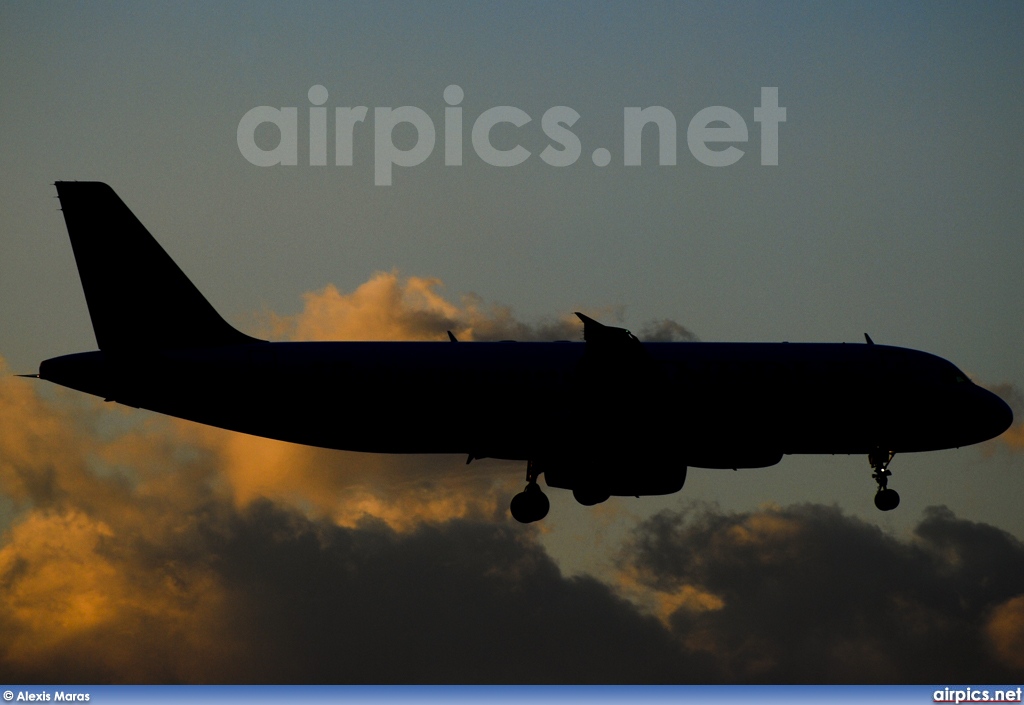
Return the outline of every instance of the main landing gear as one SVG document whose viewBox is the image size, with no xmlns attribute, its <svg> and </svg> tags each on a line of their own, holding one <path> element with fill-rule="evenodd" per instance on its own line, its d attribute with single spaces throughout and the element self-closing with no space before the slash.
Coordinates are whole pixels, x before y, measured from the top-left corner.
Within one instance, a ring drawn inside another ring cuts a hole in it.
<svg viewBox="0 0 1024 705">
<path fill-rule="evenodd" d="M 868 457 L 873 473 L 872 478 L 876 480 L 878 487 L 874 501 L 877 508 L 882 511 L 889 511 L 894 509 L 899 505 L 900 499 L 898 492 L 887 487 L 888 478 L 892 474 L 888 467 L 894 456 L 893 452 L 878 448 L 869 453 Z"/>
<path fill-rule="evenodd" d="M 550 508 L 549 500 L 543 492 L 537 482 L 538 473 L 535 468 L 534 461 L 530 460 L 527 466 L 527 485 L 524 491 L 514 496 L 510 505 L 510 510 L 513 517 L 521 523 L 531 523 L 541 520 L 547 515 Z"/>
</svg>

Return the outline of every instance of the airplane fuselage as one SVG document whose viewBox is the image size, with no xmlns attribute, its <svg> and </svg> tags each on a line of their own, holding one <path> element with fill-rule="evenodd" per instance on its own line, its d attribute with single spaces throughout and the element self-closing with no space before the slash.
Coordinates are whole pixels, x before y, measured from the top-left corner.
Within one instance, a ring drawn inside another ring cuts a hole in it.
<svg viewBox="0 0 1024 705">
<path fill-rule="evenodd" d="M 585 367 L 586 343 L 446 343 L 304 343 L 258 343 L 226 347 L 113 353 L 97 351 L 46 360 L 39 369 L 42 378 L 128 405 L 241 432 L 327 448 L 386 453 L 455 453 L 523 460 L 561 454 L 563 447 L 592 443 L 669 454 L 697 467 L 757 467 L 775 464 L 785 453 L 866 453 L 879 446 L 895 452 L 927 451 L 972 444 L 1000 432 L 1009 422 L 1009 411 L 998 397 L 972 383 L 949 362 L 927 353 L 883 345 L 835 344 L 644 343 L 648 361 L 641 373 L 625 376 Z"/>
</svg>

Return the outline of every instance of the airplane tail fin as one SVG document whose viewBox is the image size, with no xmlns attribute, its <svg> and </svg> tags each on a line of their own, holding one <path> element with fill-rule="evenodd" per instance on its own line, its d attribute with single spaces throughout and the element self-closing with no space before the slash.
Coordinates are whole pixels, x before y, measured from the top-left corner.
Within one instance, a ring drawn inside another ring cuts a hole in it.
<svg viewBox="0 0 1024 705">
<path fill-rule="evenodd" d="M 71 242 L 99 349 L 106 351 L 219 346 L 261 342 L 236 330 L 222 318 L 110 187 L 102 182 L 65 182 L 55 183 Z"/>
</svg>

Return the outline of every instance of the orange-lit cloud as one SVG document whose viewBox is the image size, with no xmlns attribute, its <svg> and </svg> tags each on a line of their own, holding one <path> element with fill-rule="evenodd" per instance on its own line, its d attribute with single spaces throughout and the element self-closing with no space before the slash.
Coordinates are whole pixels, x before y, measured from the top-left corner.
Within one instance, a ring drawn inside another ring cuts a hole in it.
<svg viewBox="0 0 1024 705">
<path fill-rule="evenodd" d="M 1024 421 L 1013 425 L 999 437 L 999 440 L 1016 450 L 1024 450 Z"/>
<path fill-rule="evenodd" d="M 652 589 L 634 565 L 627 565 L 616 574 L 615 587 L 620 593 L 653 615 L 670 630 L 673 615 L 682 610 L 696 613 L 723 609 L 726 605 L 722 597 L 685 582 L 671 588 L 659 589 Z"/>
<path fill-rule="evenodd" d="M 260 334 L 271 339 L 299 341 L 352 340 L 404 341 L 447 341 L 447 331 L 453 332 L 459 340 L 474 341 L 517 340 L 521 341 L 582 340 L 582 323 L 570 311 L 555 319 L 533 323 L 521 321 L 509 307 L 485 302 L 473 293 L 460 296 L 457 303 L 443 296 L 441 279 L 412 276 L 402 277 L 395 271 L 377 273 L 351 293 L 342 293 L 333 285 L 303 295 L 303 309 L 294 316 L 282 316 L 272 312 L 265 313 L 259 322 Z M 664 319 L 647 322 L 640 327 L 639 337 L 644 340 L 657 341 L 696 340 L 696 336 L 676 321 Z M 621 311 L 610 309 L 588 309 L 584 311 L 598 318 L 620 319 Z"/>
<path fill-rule="evenodd" d="M 195 452 L 178 449 L 164 426 L 149 429 L 145 423 L 124 424 L 119 412 L 99 402 L 59 391 L 50 399 L 42 398 L 37 382 L 12 377 L 0 359 L 0 488 L 15 503 L 15 515 L 8 517 L 0 552 L 0 671 L 24 674 L 28 680 L 63 671 L 70 680 L 121 679 L 131 672 L 133 680 L 164 680 L 179 673 L 192 648 L 212 648 L 216 642 L 214 621 L 222 595 L 206 567 L 159 557 L 196 534 L 199 510 L 217 497 L 211 469 L 200 464 Z"/>
<path fill-rule="evenodd" d="M 1019 595 L 997 606 L 994 610 L 986 626 L 986 630 L 997 655 L 1005 664 L 1020 671 L 1024 671 L 1024 595 Z"/>
<path fill-rule="evenodd" d="M 465 295 L 457 305 L 441 295 L 442 282 L 438 279 L 412 276 L 403 278 L 393 271 L 378 273 L 351 293 L 343 294 L 333 285 L 303 295 L 304 309 L 294 316 L 265 315 L 263 326 L 265 335 L 276 339 L 320 341 L 327 340 L 378 340 L 383 341 L 446 340 L 449 329 L 462 341 L 511 339 L 530 340 L 581 339 L 582 325 L 571 313 L 555 321 L 533 325 L 517 320 L 509 308 L 497 305 L 486 306 L 477 296 Z"/>
<path fill-rule="evenodd" d="M 509 498 L 526 473 L 514 464 L 491 461 L 475 462 L 467 467 L 462 456 L 397 456 L 342 452 L 297 445 L 175 421 L 175 435 L 182 442 L 203 448 L 239 507 L 264 499 L 295 508 L 312 517 L 328 519 L 339 525 L 351 527 L 368 518 L 380 519 L 397 531 L 409 530 L 420 522 L 440 522 L 458 518 L 489 517 L 505 511 Z"/>
</svg>

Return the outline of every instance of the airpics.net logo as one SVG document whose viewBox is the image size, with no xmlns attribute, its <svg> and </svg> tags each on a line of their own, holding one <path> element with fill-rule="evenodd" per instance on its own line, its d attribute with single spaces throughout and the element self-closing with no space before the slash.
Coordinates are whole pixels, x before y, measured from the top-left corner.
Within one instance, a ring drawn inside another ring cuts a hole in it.
<svg viewBox="0 0 1024 705">
<path fill-rule="evenodd" d="M 416 106 L 376 107 L 373 111 L 373 144 L 374 184 L 382 186 L 392 185 L 394 167 L 411 168 L 424 163 L 433 153 L 437 140 L 435 123 L 427 112 Z M 237 146 L 246 160 L 260 167 L 299 165 L 299 107 L 258 106 L 245 113 L 237 127 Z M 685 134 L 689 151 L 699 163 L 712 167 L 725 167 L 737 163 L 746 153 L 736 145 L 748 142 L 748 125 L 742 114 L 726 106 L 710 106 L 699 111 L 690 120 Z M 623 108 L 623 166 L 641 166 L 643 129 L 650 123 L 656 128 L 659 166 L 674 166 L 677 158 L 677 128 L 674 114 L 663 106 Z M 491 141 L 492 130 L 501 123 L 523 129 L 533 118 L 520 108 L 505 105 L 487 109 L 474 119 L 469 136 L 474 153 L 482 162 L 495 167 L 513 167 L 524 163 L 534 155 L 518 142 L 512 148 L 498 149 Z M 550 142 L 538 155 L 544 163 L 554 167 L 565 167 L 577 163 L 584 149 L 579 138 L 571 129 L 582 116 L 570 106 L 553 106 L 541 116 L 541 129 Z M 761 166 L 779 165 L 779 124 L 786 121 L 786 108 L 778 106 L 778 87 L 761 87 L 761 105 L 753 109 L 753 120 L 760 125 Z M 464 164 L 463 89 L 455 84 L 444 89 L 443 149 L 445 166 L 460 166 Z M 309 128 L 308 165 L 327 166 L 328 157 L 328 90 L 317 84 L 309 89 Z M 364 106 L 334 108 L 334 165 L 342 167 L 353 167 L 353 143 L 358 124 L 365 122 L 370 110 Z M 257 131 L 264 123 L 276 126 L 279 136 L 276 147 L 266 149 L 257 144 Z M 405 123 L 415 129 L 416 139 L 408 149 L 395 145 L 395 130 Z M 591 153 L 592 163 L 600 168 L 610 165 L 613 156 L 609 149 L 600 146 Z"/>
</svg>

